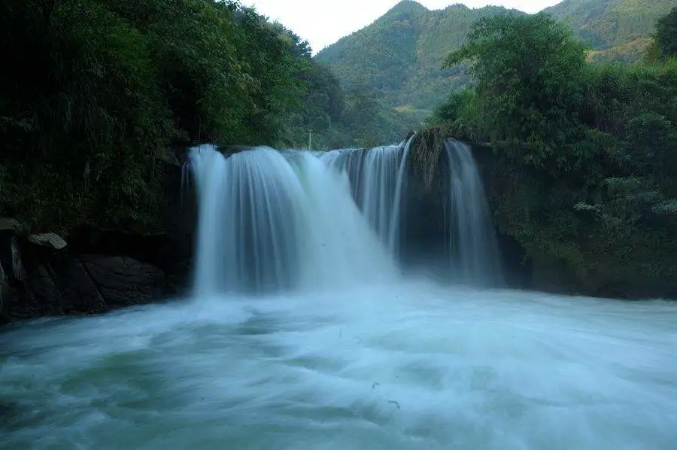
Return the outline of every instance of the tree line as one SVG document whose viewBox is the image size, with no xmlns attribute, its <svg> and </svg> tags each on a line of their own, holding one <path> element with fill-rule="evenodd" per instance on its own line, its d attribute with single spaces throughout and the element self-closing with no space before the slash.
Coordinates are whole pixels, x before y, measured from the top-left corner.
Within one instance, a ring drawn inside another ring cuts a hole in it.
<svg viewBox="0 0 677 450">
<path fill-rule="evenodd" d="M 194 0 L 4 0 L 0 5 L 0 49 L 4 58 L 0 77 L 0 214 L 19 218 L 32 230 L 50 229 L 65 232 L 77 226 L 110 226 L 144 230 L 156 226 L 162 204 L 163 174 L 156 155 L 169 145 L 211 141 L 232 144 L 304 147 L 310 131 L 315 132 L 314 147 L 353 145 L 376 131 L 365 127 L 364 114 L 379 117 L 378 104 L 367 96 L 345 94 L 333 74 L 311 59 L 311 47 L 292 32 L 234 1 Z"/>
<path fill-rule="evenodd" d="M 609 278 L 623 284 L 640 278 L 650 284 L 677 286 L 677 270 L 672 262 L 677 252 L 677 72 L 677 12 L 676 8 L 659 21 L 643 63 L 598 65 L 587 62 L 585 49 L 573 36 L 567 25 L 542 14 L 531 16 L 498 16 L 479 20 L 462 48 L 448 55 L 446 66 L 467 63 L 476 82 L 466 89 L 453 92 L 429 122 L 444 127 L 449 134 L 469 141 L 485 143 L 494 148 L 501 168 L 498 178 L 503 190 L 497 200 L 497 220 L 503 232 L 515 237 L 533 257 L 558 261 L 582 279 Z"/>
</svg>

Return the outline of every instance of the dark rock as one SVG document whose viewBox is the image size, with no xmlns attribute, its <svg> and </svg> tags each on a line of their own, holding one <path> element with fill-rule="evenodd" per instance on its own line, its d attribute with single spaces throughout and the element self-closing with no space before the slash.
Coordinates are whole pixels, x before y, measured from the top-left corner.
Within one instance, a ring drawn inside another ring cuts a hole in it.
<svg viewBox="0 0 677 450">
<path fill-rule="evenodd" d="M 17 232 L 22 229 L 22 224 L 18 221 L 16 219 L 4 217 L 0 217 L 0 231 L 6 231 Z"/>
<path fill-rule="evenodd" d="M 27 284 L 27 294 L 24 298 L 24 305 L 29 302 L 32 307 L 32 311 L 25 311 L 23 316 L 48 315 L 58 315 L 69 312 L 69 308 L 66 305 L 66 301 L 57 283 L 58 281 L 48 262 L 44 261 L 33 270 L 29 272 Z"/>
<path fill-rule="evenodd" d="M 87 256 L 82 258 L 81 266 L 86 272 L 98 295 L 108 308 L 118 308 L 127 306 L 152 302 L 162 297 L 165 292 L 166 282 L 165 275 L 162 270 L 150 264 L 140 262 L 127 257 L 111 257 Z"/>
<path fill-rule="evenodd" d="M 9 291 L 9 282 L 1 263 L 0 265 L 0 326 L 10 320 L 8 320 Z"/>
<path fill-rule="evenodd" d="M 64 302 L 63 306 L 66 313 L 74 313 L 89 314 L 105 312 L 108 308 L 94 281 L 91 278 L 80 258 L 75 258 L 63 266 L 59 267 L 57 273 L 58 279 L 57 283 L 61 286 Z"/>
<path fill-rule="evenodd" d="M 515 238 L 501 233 L 497 233 L 497 242 L 501 259 L 501 266 L 503 270 L 504 278 L 507 286 L 518 289 L 530 289 L 532 286 L 533 261 L 527 257 L 525 250 Z"/>
<path fill-rule="evenodd" d="M 24 268 L 18 236 L 12 231 L 0 231 L 0 263 L 3 265 L 10 284 L 22 282 L 26 279 L 26 274 Z"/>
<path fill-rule="evenodd" d="M 535 258 L 531 260 L 532 268 L 531 286 L 534 290 L 548 293 L 565 295 L 574 294 L 582 294 L 581 290 L 582 288 L 576 277 L 563 263 L 547 258 Z"/>
<path fill-rule="evenodd" d="M 70 230 L 67 243 L 61 236 L 51 233 L 29 235 L 20 222 L 11 218 L 0 218 L 0 324 L 49 316 L 101 313 L 123 307 L 160 301 L 188 287 L 190 268 L 192 264 L 197 217 L 197 204 L 192 181 L 186 164 L 188 157 L 187 146 L 173 146 L 155 154 L 165 173 L 165 206 L 162 219 L 163 229 L 152 235 L 119 230 L 106 230 L 87 228 Z"/>
<path fill-rule="evenodd" d="M 165 299 L 171 292 L 164 272 L 152 264 L 140 262 L 129 257 L 121 256 L 91 255 L 74 255 L 36 246 L 26 242 L 25 263 L 26 279 L 11 283 L 8 277 L 0 275 L 1 300 L 0 310 L 3 314 L 0 324 L 21 320 L 29 320 L 47 316 L 94 314 L 101 313 L 127 306 L 150 303 Z"/>
<path fill-rule="evenodd" d="M 600 286 L 592 293 L 595 297 L 608 298 L 618 299 L 623 300 L 629 300 L 633 299 L 632 291 L 632 287 L 624 283 L 613 283 Z"/>
<path fill-rule="evenodd" d="M 190 269 L 193 263 L 197 218 L 197 204 L 194 187 L 188 169 L 183 163 L 185 159 L 185 149 L 169 149 L 162 160 L 166 162 L 163 168 L 165 176 L 165 205 L 162 219 L 163 229 L 153 234 L 143 234 L 116 229 L 106 230 L 90 228 L 80 228 L 72 231 L 68 238 L 68 248 L 72 255 L 105 255 L 113 257 L 125 257 L 157 267 L 165 274 L 165 280 L 169 291 L 173 294 L 186 290 L 189 283 Z"/>
<path fill-rule="evenodd" d="M 43 233 L 41 234 L 36 234 L 28 236 L 28 241 L 33 244 L 52 248 L 58 250 L 64 249 L 67 245 L 65 240 L 55 233 Z"/>
</svg>

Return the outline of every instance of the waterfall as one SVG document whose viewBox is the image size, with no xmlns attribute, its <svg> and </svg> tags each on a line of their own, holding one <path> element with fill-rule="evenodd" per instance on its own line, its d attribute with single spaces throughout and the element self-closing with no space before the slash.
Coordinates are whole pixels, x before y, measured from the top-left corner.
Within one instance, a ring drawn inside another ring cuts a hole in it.
<svg viewBox="0 0 677 450">
<path fill-rule="evenodd" d="M 308 152 L 293 151 L 279 152 L 269 148 L 256 148 L 226 157 L 209 144 L 191 149 L 191 167 L 197 182 L 199 210 L 195 284 L 199 295 L 210 295 L 226 291 L 244 291 L 265 292 L 288 289 L 311 288 L 325 288 L 338 285 L 381 280 L 395 275 L 395 264 L 352 200 L 349 181 L 345 173 L 335 171 Z"/>
<path fill-rule="evenodd" d="M 475 284 L 484 283 L 500 283 L 501 277 L 498 248 L 484 189 L 483 184 L 470 148 L 464 143 L 451 139 L 445 142 L 444 150 L 449 170 L 449 191 L 447 215 L 445 215 L 452 272 L 456 280 Z"/>
<path fill-rule="evenodd" d="M 397 146 L 386 146 L 369 149 L 352 149 L 334 150 L 323 157 L 326 163 L 337 170 L 346 172 L 350 181 L 354 200 L 358 207 L 366 217 L 369 223 L 391 254 L 397 255 L 399 247 L 401 216 L 403 209 L 402 193 L 406 186 L 406 173 L 408 156 L 412 139 Z"/>
<path fill-rule="evenodd" d="M 393 279 L 399 274 L 400 245 L 403 238 L 402 224 L 407 213 L 406 206 L 407 196 L 411 139 L 403 144 L 365 149 L 342 149 L 323 153 L 291 150 L 279 151 L 261 146 L 225 157 L 214 146 L 205 145 L 191 149 L 190 169 L 196 181 L 199 208 L 195 284 L 199 295 L 244 291 L 265 292 L 293 289 L 324 289 L 343 284 L 380 282 Z M 439 213 L 447 234 L 440 241 L 447 241 L 450 271 L 448 278 L 457 281 L 481 283 L 496 279 L 499 272 L 495 238 L 481 180 L 470 149 L 462 143 L 451 140 L 446 143 L 442 156 L 447 158 L 448 176 L 449 190 L 445 208 Z"/>
</svg>

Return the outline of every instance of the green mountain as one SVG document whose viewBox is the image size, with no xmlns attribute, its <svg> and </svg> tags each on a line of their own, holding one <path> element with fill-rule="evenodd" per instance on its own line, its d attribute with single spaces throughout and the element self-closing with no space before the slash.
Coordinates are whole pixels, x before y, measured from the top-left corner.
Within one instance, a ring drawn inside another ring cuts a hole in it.
<svg viewBox="0 0 677 450">
<path fill-rule="evenodd" d="M 329 66 L 338 78 L 346 91 L 376 95 L 384 107 L 395 111 L 401 116 L 405 126 L 415 128 L 445 99 L 454 88 L 466 84 L 469 80 L 462 68 L 440 69 L 446 55 L 460 47 L 475 21 L 483 17 L 500 14 L 525 14 L 518 11 L 493 6 L 476 9 L 457 4 L 441 10 L 430 10 L 413 0 L 404 0 L 370 25 L 342 39 L 318 53 L 315 60 Z M 546 11 L 556 18 L 569 21 L 576 35 L 591 47 L 590 58 L 597 61 L 619 60 L 624 61 L 638 61 L 648 44 L 656 20 L 677 4 L 677 0 L 566 0 Z"/>
<path fill-rule="evenodd" d="M 644 51 L 651 41 L 650 36 L 653 32 L 656 21 L 669 12 L 671 8 L 677 6 L 677 0 L 566 0 L 544 11 L 558 19 L 568 21 L 576 36 L 584 42 L 592 49 L 589 54 L 592 60 L 602 62 L 614 61 L 635 62 L 642 58 Z"/>
<path fill-rule="evenodd" d="M 469 81 L 460 68 L 441 70 L 442 63 L 447 54 L 461 45 L 474 22 L 482 17 L 511 12 L 503 7 L 488 7 L 480 9 L 470 9 L 462 5 L 453 5 L 441 10 L 432 11 L 411 0 L 401 2 L 372 24 L 340 40 L 335 44 L 321 51 L 316 57 L 317 61 L 329 65 L 347 91 L 374 92 L 378 93 L 385 106 L 421 119 L 427 116 L 430 112 L 454 88 Z"/>
</svg>

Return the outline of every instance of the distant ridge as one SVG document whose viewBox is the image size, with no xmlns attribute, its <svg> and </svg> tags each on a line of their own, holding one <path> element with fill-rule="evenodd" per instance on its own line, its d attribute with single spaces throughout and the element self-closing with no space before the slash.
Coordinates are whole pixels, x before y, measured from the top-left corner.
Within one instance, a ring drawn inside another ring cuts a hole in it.
<svg viewBox="0 0 677 450">
<path fill-rule="evenodd" d="M 414 127 L 445 99 L 454 88 L 466 84 L 469 80 L 460 68 L 441 70 L 443 59 L 451 52 L 460 47 L 475 21 L 483 17 L 501 14 L 526 14 L 520 11 L 493 6 L 473 9 L 461 4 L 454 4 L 440 10 L 430 10 L 414 0 L 403 0 L 370 25 L 341 39 L 317 54 L 316 59 L 330 67 L 346 90 L 376 94 L 386 108 L 392 108 L 408 117 L 410 127 Z M 567 20 L 577 36 L 591 48 L 590 59 L 594 61 L 614 61 L 632 62 L 640 59 L 648 43 L 656 20 L 677 5 L 677 0 L 566 0 L 544 11 L 561 20 Z"/>
<path fill-rule="evenodd" d="M 448 53 L 462 44 L 473 23 L 481 17 L 507 13 L 524 14 L 518 11 L 497 7 L 472 9 L 460 4 L 450 6 L 442 10 L 430 10 L 413 0 L 403 0 L 370 25 L 342 39 L 318 53 L 317 60 L 330 66 L 341 82 L 345 89 L 378 93 L 386 106 L 411 114 L 417 119 L 426 117 L 432 108 L 445 98 L 451 89 L 464 83 L 468 80 L 459 69 L 441 70 L 442 62 Z"/>
</svg>

